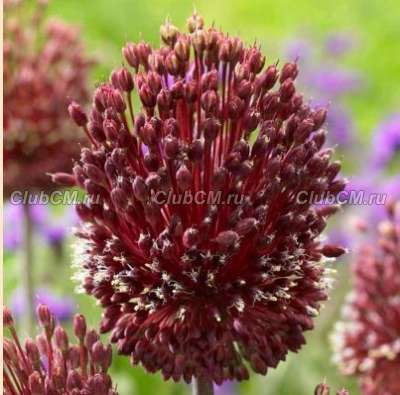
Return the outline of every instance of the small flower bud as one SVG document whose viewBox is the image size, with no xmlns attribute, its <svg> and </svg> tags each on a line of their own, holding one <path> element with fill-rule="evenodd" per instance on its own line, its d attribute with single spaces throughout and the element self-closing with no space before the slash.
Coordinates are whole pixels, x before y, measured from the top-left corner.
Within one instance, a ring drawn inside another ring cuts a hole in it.
<svg viewBox="0 0 400 395">
<path fill-rule="evenodd" d="M 79 342 L 83 342 L 86 332 L 87 328 L 86 321 L 84 316 L 80 314 L 76 314 L 73 321 L 73 328 L 75 336 L 81 341 Z"/>
<path fill-rule="evenodd" d="M 87 124 L 88 120 L 86 115 L 82 108 L 78 103 L 73 101 L 69 104 L 68 109 L 69 115 L 78 126 L 84 126 Z"/>
<path fill-rule="evenodd" d="M 55 337 L 55 342 L 58 348 L 63 352 L 64 352 L 68 351 L 69 345 L 68 336 L 65 330 L 61 326 L 57 326 L 54 333 Z"/>
<path fill-rule="evenodd" d="M 200 241 L 200 234 L 198 230 L 194 228 L 188 228 L 184 233 L 182 238 L 182 242 L 185 247 L 187 248 L 191 248 L 197 246 Z"/>
<path fill-rule="evenodd" d="M 192 183 L 192 175 L 191 173 L 185 164 L 184 164 L 179 167 L 179 168 L 176 174 L 176 178 L 178 187 L 180 190 L 185 191 L 189 189 L 191 187 Z"/>
</svg>

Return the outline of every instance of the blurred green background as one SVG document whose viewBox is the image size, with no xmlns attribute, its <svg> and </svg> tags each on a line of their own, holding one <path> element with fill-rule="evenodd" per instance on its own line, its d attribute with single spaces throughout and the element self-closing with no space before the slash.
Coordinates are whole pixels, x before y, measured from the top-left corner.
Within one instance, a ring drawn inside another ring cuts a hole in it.
<svg viewBox="0 0 400 395">
<path fill-rule="evenodd" d="M 122 63 L 121 48 L 126 41 L 136 41 L 142 38 L 157 46 L 159 41 L 159 26 L 168 15 L 176 26 L 184 29 L 187 18 L 195 7 L 204 17 L 207 25 L 212 23 L 233 35 L 239 35 L 249 44 L 257 40 L 261 45 L 269 63 L 279 60 L 284 61 L 283 52 L 284 43 L 305 34 L 317 43 L 330 34 L 342 31 L 353 36 L 357 43 L 357 48 L 339 62 L 361 73 L 365 81 L 361 94 L 347 95 L 343 100 L 345 105 L 351 112 L 361 143 L 367 145 L 376 124 L 386 116 L 400 108 L 400 6 L 398 0 L 339 0 L 335 1 L 277 0 L 241 1 L 237 0 L 199 1 L 167 0 L 152 1 L 116 0 L 52 0 L 48 13 L 80 26 L 82 37 L 89 51 L 98 61 L 92 80 L 93 85 L 108 78 L 109 72 Z M 317 321 L 315 330 L 307 334 L 308 342 L 298 355 L 292 355 L 275 370 L 271 370 L 265 377 L 253 375 L 249 381 L 240 385 L 234 392 L 249 395 L 311 395 L 316 384 L 324 380 L 336 390 L 345 385 L 354 395 L 359 393 L 355 381 L 341 376 L 331 361 L 331 351 L 328 338 L 350 284 L 346 261 L 336 263 L 338 271 L 335 290 Z M 190 390 L 183 385 L 163 382 L 159 375 L 148 375 L 139 367 L 131 367 L 127 358 L 116 357 L 112 373 L 121 395 L 184 394 Z M 65 243 L 64 263 L 55 261 L 61 258 L 40 241 L 36 250 L 36 276 L 38 281 L 50 284 L 53 290 L 60 295 L 73 294 L 74 284 L 70 281 L 71 270 L 69 266 L 71 237 Z M 19 284 L 19 252 L 6 252 L 4 266 L 6 303 Z M 83 311 L 93 326 L 98 323 L 100 312 L 91 298 L 81 295 L 75 295 L 77 310 Z"/>
</svg>

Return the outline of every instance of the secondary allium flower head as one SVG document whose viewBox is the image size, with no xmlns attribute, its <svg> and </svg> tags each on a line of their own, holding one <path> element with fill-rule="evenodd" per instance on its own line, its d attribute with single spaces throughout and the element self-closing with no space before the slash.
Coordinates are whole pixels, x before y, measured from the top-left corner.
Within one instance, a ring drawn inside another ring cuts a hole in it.
<svg viewBox="0 0 400 395">
<path fill-rule="evenodd" d="M 344 311 L 344 321 L 338 325 L 334 338 L 337 353 L 336 358 L 340 368 L 346 374 L 360 376 L 363 395 L 394 395 L 400 393 L 400 293 L 400 202 L 387 205 L 389 218 L 379 224 L 377 238 L 374 243 L 369 242 L 360 248 L 353 268 L 354 284 L 354 290 Z"/>
<path fill-rule="evenodd" d="M 85 58 L 77 30 L 58 21 L 43 22 L 44 2 L 39 2 L 32 16 L 25 8 L 26 1 L 6 1 L 5 6 L 4 43 L 4 180 L 5 195 L 9 195 L 14 190 L 28 190 L 54 187 L 46 173 L 62 168 L 66 171 L 72 167 L 71 158 L 79 154 L 78 141 L 80 134 L 68 118 L 67 106 L 70 99 L 85 101 L 87 97 L 86 84 L 88 72 L 92 62 Z"/>
<path fill-rule="evenodd" d="M 69 107 L 72 117 L 86 128 L 92 142 L 91 147 L 82 150 L 81 159 L 71 175 L 61 173 L 54 175 L 55 181 L 81 185 L 95 202 L 77 207 L 84 224 L 79 231 L 75 265 L 83 290 L 97 298 L 105 309 L 101 325 L 102 332 L 112 331 L 111 338 L 121 353 L 130 355 L 133 364 L 141 363 L 149 372 L 161 370 L 165 378 L 192 380 L 192 376 L 201 377 L 220 383 L 227 379 L 243 380 L 248 377 L 245 361 L 259 374 L 283 360 L 289 350 L 297 351 L 304 342 L 303 331 L 311 329 L 321 301 L 326 299 L 326 278 L 322 258 L 339 256 L 343 251 L 339 246 L 320 246 L 319 238 L 328 218 L 338 207 L 316 208 L 297 202 L 296 195 L 299 190 L 337 193 L 344 188 L 344 181 L 337 177 L 341 164 L 330 161 L 332 150 L 323 148 L 327 132 L 321 128 L 326 116 L 326 110 L 313 111 L 296 91 L 294 81 L 299 70 L 295 63 L 286 63 L 279 72 L 275 64 L 264 67 L 265 58 L 256 46 L 246 48 L 240 39 L 203 26 L 202 18 L 195 14 L 188 20 L 189 34 L 181 33 L 168 22 L 160 28 L 164 45 L 157 51 L 144 42 L 126 44 L 123 53 L 131 69 L 123 68 L 112 73 L 110 81 L 97 88 L 88 124 L 80 106 L 75 103 Z M 186 204 L 178 199 L 185 193 L 195 197 L 219 193 L 219 204 L 206 201 Z M 134 113 L 132 95 L 134 88 L 138 93 L 143 107 Z M 160 201 L 160 194 L 171 192 L 175 200 Z"/>
<path fill-rule="evenodd" d="M 36 340 L 27 339 L 22 346 L 14 327 L 14 322 L 11 311 L 7 308 L 3 308 L 3 325 L 10 330 L 11 338 L 4 338 L 3 347 L 4 369 L 4 394 L 9 395 L 23 395 L 27 394 L 38 395 L 62 395 L 66 394 L 77 395 L 114 395 L 118 393 L 113 389 L 111 379 L 107 372 L 112 360 L 112 352 L 111 345 L 103 345 L 96 330 L 87 330 L 85 318 L 81 315 L 75 315 L 73 328 L 75 336 L 78 340 L 77 344 L 70 344 L 67 334 L 63 327 L 55 325 L 55 319 L 46 305 L 40 305 L 37 310 L 38 320 L 43 332 L 37 336 Z"/>
</svg>

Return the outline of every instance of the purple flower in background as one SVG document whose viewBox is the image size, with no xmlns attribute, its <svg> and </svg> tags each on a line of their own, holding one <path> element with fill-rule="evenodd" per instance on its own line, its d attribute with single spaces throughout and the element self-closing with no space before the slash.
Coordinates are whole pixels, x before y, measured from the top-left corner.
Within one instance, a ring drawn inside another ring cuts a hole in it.
<svg viewBox="0 0 400 395">
<path fill-rule="evenodd" d="M 379 125 L 374 134 L 372 142 L 371 162 L 373 169 L 381 170 L 389 164 L 396 154 L 400 153 L 400 113 L 393 115 Z"/>
<path fill-rule="evenodd" d="M 66 206 L 61 215 L 54 215 L 49 207 L 37 205 L 38 206 L 34 206 L 33 213 L 36 225 L 41 236 L 46 240 L 49 245 L 58 245 L 67 237 L 72 227 L 77 224 L 78 220 L 74 206 Z"/>
<path fill-rule="evenodd" d="M 339 105 L 332 105 L 329 109 L 327 119 L 327 123 L 333 142 L 339 145 L 339 148 L 349 147 L 354 141 L 354 127 L 352 118 L 348 112 L 344 108 Z"/>
<path fill-rule="evenodd" d="M 6 202 L 4 206 L 4 214 L 3 231 L 4 237 L 3 241 L 4 245 L 4 249 L 10 251 L 14 251 L 18 249 L 22 242 L 22 231 L 23 216 L 22 207 L 18 205 L 14 205 L 8 202 Z"/>
<path fill-rule="evenodd" d="M 310 58 L 312 50 L 312 45 L 310 41 L 306 39 L 301 38 L 294 40 L 290 40 L 286 45 L 284 51 L 285 57 L 293 61 L 297 60 L 302 63 L 306 62 Z"/>
<path fill-rule="evenodd" d="M 329 55 L 336 56 L 341 56 L 345 54 L 354 47 L 354 41 L 353 37 L 348 34 L 342 33 L 333 33 L 326 38 L 325 43 L 325 50 Z"/>
<path fill-rule="evenodd" d="M 36 291 L 35 301 L 36 307 L 41 304 L 46 304 L 59 321 L 65 321 L 71 319 L 74 313 L 75 309 L 75 304 L 72 298 L 66 297 L 61 297 L 56 295 L 47 289 L 41 288 Z M 20 317 L 25 314 L 26 309 L 25 300 L 23 294 L 20 290 L 16 290 L 12 297 L 11 307 L 16 318 Z"/>
<path fill-rule="evenodd" d="M 362 86 L 362 80 L 360 76 L 357 72 L 338 68 L 333 66 L 321 65 L 320 70 L 315 70 L 308 75 L 308 84 L 324 95 L 333 96 L 341 95 L 357 91 Z"/>
<path fill-rule="evenodd" d="M 234 395 L 238 394 L 237 388 L 237 384 L 233 381 L 227 381 L 220 385 L 214 385 L 214 394 L 217 395 Z"/>
<path fill-rule="evenodd" d="M 41 236 L 49 245 L 59 245 L 65 238 L 68 234 L 70 229 L 77 223 L 77 216 L 73 206 L 68 206 L 63 210 L 62 214 L 57 216 L 52 213 L 51 207 L 42 205 L 32 205 L 31 210 L 32 220 L 35 232 Z M 4 223 L 8 225 L 4 229 L 4 248 L 10 251 L 14 251 L 21 247 L 23 227 L 23 209 L 22 205 L 18 205 L 7 202 L 4 207 Z"/>
</svg>

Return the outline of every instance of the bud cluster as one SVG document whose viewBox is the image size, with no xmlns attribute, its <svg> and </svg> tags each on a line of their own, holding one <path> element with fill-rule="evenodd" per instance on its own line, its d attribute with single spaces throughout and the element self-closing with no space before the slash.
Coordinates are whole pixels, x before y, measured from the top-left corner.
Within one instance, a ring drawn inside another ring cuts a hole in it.
<svg viewBox="0 0 400 395">
<path fill-rule="evenodd" d="M 78 212 L 83 224 L 78 233 L 75 267 L 82 290 L 97 298 L 104 308 L 101 331 L 108 332 L 122 354 L 130 355 L 133 364 L 141 363 L 149 372 L 161 371 L 165 378 L 192 380 L 193 376 L 204 377 L 217 383 L 230 379 L 244 380 L 248 377 L 247 364 L 262 375 L 285 358 L 288 351 L 297 351 L 304 342 L 303 331 L 311 329 L 329 283 L 325 277 L 324 259 L 340 256 L 345 251 L 337 246 L 319 244 L 319 237 L 328 219 L 339 208 L 335 206 L 314 207 L 311 203 L 298 204 L 295 197 L 300 190 L 337 193 L 343 190 L 345 183 L 338 175 L 340 163 L 331 161 L 333 150 L 324 147 L 326 110 L 313 111 L 294 86 L 299 66 L 288 62 L 279 71 L 275 63 L 264 67 L 265 59 L 256 44 L 246 48 L 241 39 L 226 35 L 214 28 L 205 28 L 201 17 L 195 13 L 188 21 L 188 33 L 181 33 L 168 21 L 160 29 L 163 46 L 155 50 L 144 42 L 127 44 L 121 52 L 129 66 L 113 71 L 109 81 L 95 90 L 91 112 L 87 118 L 77 102 L 70 105 L 70 116 L 87 131 L 92 146 L 83 149 L 71 175 L 60 173 L 52 175 L 55 181 L 73 183 L 83 188 L 96 203 L 78 206 Z M 223 198 L 236 193 L 244 198 L 226 205 L 157 203 L 154 198 L 159 191 L 185 192 L 220 191 Z M 134 110 L 134 92 L 139 96 L 142 108 Z"/>
<path fill-rule="evenodd" d="M 13 316 L 8 308 L 3 308 L 3 319 L 4 327 L 9 329 L 11 337 L 3 340 L 4 386 L 4 394 L 9 395 L 62 395 L 66 394 L 75 395 L 118 395 L 113 388 L 111 379 L 107 372 L 111 364 L 112 354 L 111 345 L 104 345 L 99 339 L 99 334 L 94 330 L 87 330 L 85 318 L 81 315 L 75 316 L 73 328 L 75 336 L 78 340 L 77 344 L 70 344 L 69 338 L 64 328 L 56 325 L 54 316 L 45 305 L 39 305 L 37 311 L 38 321 L 43 331 L 33 340 L 28 338 L 22 346 L 14 327 Z"/>
<path fill-rule="evenodd" d="M 344 374 L 359 376 L 363 395 L 395 395 L 400 393 L 400 377 L 399 373 L 400 365 L 400 202 L 395 203 L 391 202 L 388 206 L 388 219 L 381 222 L 378 226 L 378 232 L 375 236 L 375 240 L 370 240 L 359 248 L 356 259 L 353 265 L 353 290 L 343 311 L 343 321 L 337 324 L 337 328 L 333 338 L 336 353 L 335 359 Z"/>
<path fill-rule="evenodd" d="M 85 57 L 77 30 L 56 20 L 44 22 L 45 2 L 38 0 L 33 12 L 29 12 L 32 7 L 25 1 L 5 1 L 5 10 L 3 56 L 4 60 L 4 185 L 6 197 L 16 190 L 25 190 L 54 188 L 49 177 L 45 174 L 60 169 L 70 170 L 72 166 L 71 159 L 79 154 L 78 140 L 80 134 L 70 121 L 66 109 L 68 102 L 72 98 L 86 102 L 88 96 L 86 85 L 89 70 L 93 62 Z"/>
</svg>

